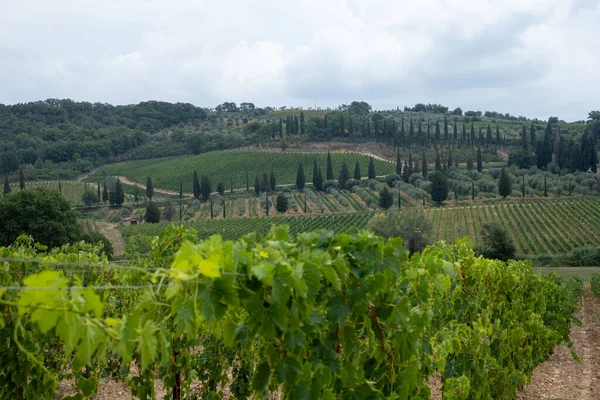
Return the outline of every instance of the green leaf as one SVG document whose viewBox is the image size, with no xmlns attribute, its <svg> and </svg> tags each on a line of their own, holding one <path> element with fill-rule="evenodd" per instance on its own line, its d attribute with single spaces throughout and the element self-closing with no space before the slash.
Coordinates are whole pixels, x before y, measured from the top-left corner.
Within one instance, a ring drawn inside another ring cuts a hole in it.
<svg viewBox="0 0 600 400">
<path fill-rule="evenodd" d="M 269 382 L 270 372 L 270 368 L 268 363 L 262 362 L 256 369 L 252 377 L 251 382 L 251 386 L 252 390 L 262 396 L 266 396 L 267 392 L 267 387 Z"/>
<path fill-rule="evenodd" d="M 330 323 L 335 324 L 342 325 L 348 316 L 351 312 L 351 309 L 348 304 L 342 305 L 343 298 L 337 296 L 330 304 L 328 310 L 328 319 Z"/>
<path fill-rule="evenodd" d="M 157 340 L 155 334 L 155 332 L 157 329 L 153 321 L 147 320 L 144 325 L 142 329 L 138 331 L 138 350 L 141 355 L 141 371 L 143 372 L 155 359 L 157 355 Z"/>
<path fill-rule="evenodd" d="M 75 313 L 63 311 L 63 317 L 57 325 L 56 332 L 58 336 L 64 344 L 66 355 L 70 355 L 73 351 L 79 340 L 82 333 L 82 326 L 81 317 Z"/>
<path fill-rule="evenodd" d="M 343 354 L 347 357 L 351 356 L 358 344 L 358 338 L 356 332 L 356 327 L 348 325 L 343 325 L 341 332 L 341 341 Z"/>
<path fill-rule="evenodd" d="M 341 288 L 340 280 L 335 270 L 331 265 L 332 264 L 322 264 L 321 266 L 321 270 L 329 283 L 333 286 L 334 289 L 339 291 Z"/>
<path fill-rule="evenodd" d="M 279 382 L 286 383 L 289 385 L 293 385 L 296 379 L 297 375 L 301 372 L 302 368 L 301 365 L 296 358 L 289 356 L 285 358 L 278 361 L 275 367 L 275 375 L 279 381 Z"/>
<path fill-rule="evenodd" d="M 286 332 L 284 339 L 284 343 L 287 348 L 292 352 L 297 353 L 301 351 L 305 345 L 305 333 L 300 330 L 296 330 L 292 332 Z"/>
<path fill-rule="evenodd" d="M 92 376 L 86 379 L 87 378 L 81 377 L 77 377 L 77 386 L 81 391 L 84 397 L 90 397 L 96 393 L 98 389 L 98 380 L 97 376 Z"/>
</svg>

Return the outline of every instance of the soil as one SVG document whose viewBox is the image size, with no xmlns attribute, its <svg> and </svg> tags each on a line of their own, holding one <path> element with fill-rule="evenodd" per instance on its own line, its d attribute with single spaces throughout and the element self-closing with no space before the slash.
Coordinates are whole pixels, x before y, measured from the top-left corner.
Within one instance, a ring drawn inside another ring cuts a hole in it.
<svg viewBox="0 0 600 400">
<path fill-rule="evenodd" d="M 125 245 L 124 240 L 120 232 L 118 224 L 98 221 L 94 221 L 94 229 L 98 232 L 104 235 L 110 242 L 113 248 L 113 253 L 114 257 L 120 257 L 124 255 L 124 251 Z"/>
</svg>

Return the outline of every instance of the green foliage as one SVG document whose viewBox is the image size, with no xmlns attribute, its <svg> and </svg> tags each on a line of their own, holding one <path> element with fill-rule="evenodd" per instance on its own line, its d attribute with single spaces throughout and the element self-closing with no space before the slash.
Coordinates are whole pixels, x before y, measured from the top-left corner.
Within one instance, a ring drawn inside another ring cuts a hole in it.
<svg viewBox="0 0 600 400">
<path fill-rule="evenodd" d="M 385 213 L 376 214 L 369 222 L 368 229 L 377 235 L 386 238 L 402 237 L 411 254 L 422 251 L 427 245 L 431 243 L 432 223 L 421 213 L 415 213 L 399 212 L 390 210 Z"/>
<path fill-rule="evenodd" d="M 280 193 L 277 195 L 276 202 L 276 208 L 279 213 L 286 213 L 288 209 L 289 206 L 287 197 L 284 194 Z"/>
<path fill-rule="evenodd" d="M 269 184 L 271 192 L 276 190 L 276 177 L 274 171 L 271 171 L 270 175 Z"/>
<path fill-rule="evenodd" d="M 369 160 L 368 171 L 368 178 L 369 180 L 374 179 L 376 179 L 376 175 L 374 159 L 371 156 Z"/>
<path fill-rule="evenodd" d="M 146 207 L 145 215 L 144 220 L 148 223 L 156 223 L 160 222 L 160 218 L 161 214 L 160 210 L 156 204 L 151 202 L 149 202 Z"/>
<path fill-rule="evenodd" d="M 593 274 L 590 283 L 590 288 L 595 297 L 600 297 L 600 274 Z"/>
<path fill-rule="evenodd" d="M 296 179 L 296 188 L 301 191 L 304 189 L 305 183 L 305 176 L 302 164 L 299 164 Z"/>
<path fill-rule="evenodd" d="M 125 195 L 123 187 L 121 183 L 120 179 L 117 179 L 115 184 L 115 188 L 113 192 L 110 194 L 114 194 L 114 198 L 111 202 L 112 204 L 121 205 L 123 204 L 125 197 Z M 150 182 L 150 188 L 151 186 L 151 180 Z M 148 198 L 151 199 L 151 196 Z"/>
<path fill-rule="evenodd" d="M 98 232 L 91 231 L 83 233 L 80 239 L 90 244 L 96 245 L 100 249 L 101 247 L 101 252 L 105 254 L 105 255 L 109 260 L 113 258 L 113 248 L 111 243 L 105 236 Z"/>
<path fill-rule="evenodd" d="M 34 237 L 38 242 L 53 248 L 78 240 L 81 234 L 81 229 L 77 219 L 77 213 L 71 209 L 71 204 L 61 195 L 55 191 L 49 191 L 42 189 L 27 189 L 12 193 L 0 200 L 0 245 L 8 245 L 14 242 L 20 235 L 25 233 Z"/>
<path fill-rule="evenodd" d="M 25 178 L 23 168 L 20 168 L 19 173 L 19 186 L 20 190 L 24 190 L 25 188 Z"/>
<path fill-rule="evenodd" d="M 0 294 L 10 314 L 0 314 L 2 346 L 13 346 L 0 353 L 4 373 L 0 379 L 18 380 L 1 386 L 13 391 L 3 396 L 13 398 L 26 381 L 31 398 L 51 397 L 64 373 L 78 383 L 77 391 L 88 396 L 97 391 L 97 377 L 118 371 L 137 397 L 150 397 L 154 392 L 154 380 L 160 377 L 168 391 L 181 391 L 182 397 L 222 398 L 225 386 L 233 389 L 232 397 L 264 397 L 280 389 L 282 399 L 326 398 L 429 398 L 428 379 L 434 374 L 442 375 L 445 399 L 512 397 L 559 343 L 567 341 L 575 305 L 571 292 L 551 279 L 532 274 L 529 264 L 513 261 L 506 263 L 477 258 L 464 240 L 456 246 L 436 245 L 411 258 L 398 239 L 385 240 L 364 232 L 336 235 L 326 231 L 306 233 L 291 241 L 287 228 L 275 226 L 265 241 L 251 235 L 234 242 L 223 241 L 218 235 L 197 243 L 194 232 L 172 227 L 154 239 L 147 255 L 134 261 L 141 269 L 151 265 L 153 271 L 110 272 L 107 278 L 93 270 L 85 290 L 70 290 L 68 286 L 85 284 L 66 270 L 31 271 L 24 279 L 12 270 L 0 271 L 0 284 L 49 289 L 4 292 Z M 94 291 L 94 286 L 116 278 L 121 286 L 152 282 L 152 286 L 123 295 L 122 291 Z M 48 259 L 97 257 L 75 249 L 63 249 L 63 253 L 51 255 Z M 25 246 L 0 250 L 0 254 L 35 254 Z M 192 381 L 200 381 L 201 393 L 192 393 Z M 19 263 L 17 269 L 31 268 L 31 263 Z M 11 344 L 13 337 L 28 347 Z"/>
<path fill-rule="evenodd" d="M 449 189 L 448 184 L 448 180 L 446 176 L 442 171 L 436 171 L 430 175 L 431 187 L 431 197 L 433 201 L 439 204 L 446 200 L 448 195 Z"/>
<path fill-rule="evenodd" d="M 193 194 L 194 199 L 199 199 L 201 195 L 201 187 L 198 175 L 196 169 L 194 169 L 192 186 Z"/>
<path fill-rule="evenodd" d="M 202 197 L 203 200 L 206 201 L 209 199 L 210 195 L 212 192 L 212 187 L 211 183 L 209 179 L 206 175 L 203 175 L 201 179 L 201 184 L 200 193 Z"/>
<path fill-rule="evenodd" d="M 338 179 L 339 184 L 341 188 L 343 188 L 350 178 L 348 167 L 345 160 L 344 160 L 341 167 L 340 172 Z"/>
<path fill-rule="evenodd" d="M 483 170 L 483 164 L 482 159 L 481 148 L 478 148 L 477 155 L 477 171 L 481 173 Z"/>
<path fill-rule="evenodd" d="M 217 185 L 217 193 L 220 193 L 218 194 L 223 195 L 225 190 L 225 187 L 223 183 L 221 182 L 220 181 Z"/>
<path fill-rule="evenodd" d="M 255 180 L 254 186 L 255 194 L 258 196 L 260 193 L 260 182 L 258 177 L 256 177 Z"/>
<path fill-rule="evenodd" d="M 146 197 L 151 201 L 153 197 L 154 193 L 153 183 L 151 177 L 149 176 L 147 176 L 146 181 Z"/>
<path fill-rule="evenodd" d="M 3 194 L 4 196 L 8 195 L 11 191 L 10 184 L 8 178 L 8 174 L 7 176 L 6 174 L 4 183 Z"/>
<path fill-rule="evenodd" d="M 393 195 L 390 191 L 387 186 L 385 186 L 379 195 L 379 206 L 384 209 L 386 210 L 390 208 L 393 204 Z"/>
<path fill-rule="evenodd" d="M 358 160 L 356 160 L 354 170 L 354 177 L 353 175 L 354 180 L 360 181 L 362 178 L 361 174 L 360 165 L 358 162 Z"/>
<path fill-rule="evenodd" d="M 483 225 L 479 251 L 484 257 L 506 261 L 515 257 L 516 248 L 512 237 L 504 225 L 498 221 L 491 221 Z"/>
<path fill-rule="evenodd" d="M 499 179 L 498 188 L 500 196 L 504 198 L 508 197 L 512 192 L 512 183 L 507 171 L 506 168 L 502 168 L 501 173 Z"/>
<path fill-rule="evenodd" d="M 82 199 L 84 205 L 91 205 L 96 203 L 99 201 L 98 198 L 96 191 L 93 191 L 95 190 L 87 188 L 84 192 Z"/>
</svg>

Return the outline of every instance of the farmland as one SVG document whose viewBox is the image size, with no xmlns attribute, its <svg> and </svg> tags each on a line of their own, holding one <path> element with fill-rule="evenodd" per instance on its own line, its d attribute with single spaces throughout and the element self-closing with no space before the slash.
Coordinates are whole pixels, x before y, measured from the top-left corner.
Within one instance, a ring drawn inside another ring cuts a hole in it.
<svg viewBox="0 0 600 400">
<path fill-rule="evenodd" d="M 74 205 L 82 204 L 82 197 L 87 183 L 72 181 L 38 181 L 36 182 L 26 182 L 25 185 L 26 189 L 33 188 L 41 188 L 52 191 L 59 191 L 59 186 L 62 195 Z M 15 183 L 11 185 L 11 191 L 15 191 L 19 189 L 19 183 Z M 95 189 L 95 185 L 88 185 L 89 187 Z"/>
<path fill-rule="evenodd" d="M 184 191 L 191 192 L 193 170 L 197 170 L 199 175 L 208 175 L 215 189 L 218 182 L 223 182 L 226 188 L 246 188 L 248 175 L 249 187 L 253 186 L 255 177 L 260 177 L 264 173 L 275 172 L 278 185 L 295 184 L 297 170 L 299 163 L 303 164 L 307 181 L 311 180 L 312 166 L 315 159 L 325 174 L 326 153 L 279 153 L 257 152 L 230 152 L 216 151 L 193 156 L 173 157 L 159 159 L 136 161 L 107 166 L 96 172 L 89 180 L 101 181 L 106 176 L 124 176 L 133 181 L 144 184 L 148 175 L 152 178 L 154 186 L 178 192 L 181 181 Z M 354 166 L 357 159 L 363 172 L 366 176 L 369 161 L 369 157 L 363 155 L 348 153 L 331 153 L 332 161 L 336 179 L 344 159 L 351 170 Z M 374 159 L 377 175 L 384 175 L 392 172 L 396 169 L 393 163 Z"/>
</svg>

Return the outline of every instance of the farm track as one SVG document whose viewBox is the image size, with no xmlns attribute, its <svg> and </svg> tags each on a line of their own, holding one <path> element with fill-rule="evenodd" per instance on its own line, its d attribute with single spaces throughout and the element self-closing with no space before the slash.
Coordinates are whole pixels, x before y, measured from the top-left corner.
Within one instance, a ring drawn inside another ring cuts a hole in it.
<svg viewBox="0 0 600 400">
<path fill-rule="evenodd" d="M 94 229 L 98 232 L 104 235 L 110 242 L 113 248 L 113 254 L 115 258 L 122 257 L 124 254 L 125 242 L 123 238 L 119 229 L 119 225 L 105 222 L 93 221 Z"/>
<path fill-rule="evenodd" d="M 576 314 L 582 323 L 582 327 L 574 326 L 571 330 L 571 336 L 574 346 L 574 350 L 581 360 L 581 365 L 575 361 L 566 345 L 562 345 L 556 348 L 554 354 L 534 371 L 530 384 L 519 395 L 520 400 L 549 399 L 589 400 L 600 398 L 600 328 L 599 324 L 600 301 L 592 296 L 590 289 L 586 286 L 580 309 Z"/>
</svg>

